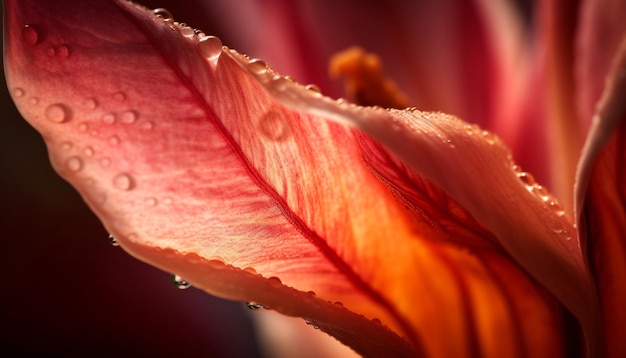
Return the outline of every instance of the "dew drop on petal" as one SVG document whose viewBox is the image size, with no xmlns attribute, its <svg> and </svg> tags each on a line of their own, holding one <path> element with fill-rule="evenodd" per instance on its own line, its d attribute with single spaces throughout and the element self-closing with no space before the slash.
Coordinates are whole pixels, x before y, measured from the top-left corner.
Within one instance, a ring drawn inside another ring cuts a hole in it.
<svg viewBox="0 0 626 358">
<path fill-rule="evenodd" d="M 33 97 L 29 99 L 29 104 L 32 106 L 37 105 L 39 102 L 39 98 L 35 97 Z"/>
<path fill-rule="evenodd" d="M 268 71 L 268 67 L 266 63 L 262 60 L 258 59 L 251 59 L 248 64 L 248 68 L 251 72 L 259 75 L 262 74 L 266 73 Z"/>
<path fill-rule="evenodd" d="M 112 97 L 117 101 L 124 101 L 126 98 L 126 94 L 123 92 L 115 92 Z"/>
<path fill-rule="evenodd" d="M 172 274 L 171 277 L 172 277 L 172 281 L 177 288 L 180 289 L 187 289 L 191 287 L 191 284 L 184 280 L 181 276 L 174 274 Z"/>
<path fill-rule="evenodd" d="M 73 143 L 71 142 L 63 142 L 61 145 L 61 149 L 67 151 L 68 151 L 73 147 Z"/>
<path fill-rule="evenodd" d="M 269 277 L 268 280 L 269 284 L 276 287 L 282 286 L 282 284 L 281 280 L 277 277 Z"/>
<path fill-rule="evenodd" d="M 49 120 L 56 123 L 61 123 L 66 121 L 70 119 L 70 110 L 65 105 L 58 103 L 47 106 L 45 110 L 45 117 Z"/>
<path fill-rule="evenodd" d="M 80 123 L 78 127 L 78 131 L 83 133 L 88 131 L 89 125 L 87 123 L 83 122 L 81 123 Z"/>
<path fill-rule="evenodd" d="M 289 85 L 293 83 L 293 81 L 290 77 L 286 76 L 283 76 L 277 75 L 272 78 L 272 85 L 276 90 L 281 91 L 286 91 L 289 87 Z"/>
<path fill-rule="evenodd" d="M 113 185 L 116 189 L 125 191 L 130 190 L 133 188 L 134 184 L 132 177 L 128 174 L 126 173 L 122 173 L 117 175 L 113 178 Z"/>
<path fill-rule="evenodd" d="M 145 205 L 148 206 L 152 207 L 156 206 L 158 202 L 157 201 L 155 198 L 147 198 L 145 201 Z"/>
<path fill-rule="evenodd" d="M 534 177 L 529 173 L 525 172 L 520 172 L 518 175 L 518 177 L 522 182 L 524 184 L 528 187 L 532 188 L 535 183 Z"/>
<path fill-rule="evenodd" d="M 127 124 L 131 124 L 135 122 L 137 118 L 137 113 L 134 111 L 127 111 L 120 114 L 120 122 Z"/>
<path fill-rule="evenodd" d="M 287 126 L 285 122 L 283 115 L 276 111 L 270 110 L 261 117 L 258 122 L 258 129 L 263 135 L 269 139 L 278 141 L 286 139 L 288 137 L 288 133 Z"/>
<path fill-rule="evenodd" d="M 253 301 L 249 301 L 245 303 L 247 308 L 251 310 L 257 310 L 263 307 L 263 305 L 259 303 Z"/>
<path fill-rule="evenodd" d="M 164 8 L 156 8 L 151 11 L 155 14 L 155 15 L 162 18 L 166 20 L 173 20 L 173 14 L 168 10 Z"/>
<path fill-rule="evenodd" d="M 199 51 L 202 56 L 206 59 L 212 61 L 216 61 L 219 57 L 221 53 L 222 49 L 222 44 L 221 40 L 217 37 L 213 36 L 208 36 L 201 39 L 198 44 Z"/>
<path fill-rule="evenodd" d="M 144 121 L 146 122 L 141 123 L 140 128 L 147 131 L 153 129 L 154 125 L 153 122 L 149 121 Z"/>
<path fill-rule="evenodd" d="M 25 94 L 25 90 L 21 88 L 18 87 L 13 90 L 13 95 L 17 98 L 23 97 Z"/>
<path fill-rule="evenodd" d="M 188 26 L 182 26 L 180 29 L 181 34 L 185 37 L 190 38 L 194 36 L 195 34 L 195 33 L 194 29 Z"/>
<path fill-rule="evenodd" d="M 66 165 L 69 170 L 73 172 L 77 172 L 81 170 L 83 166 L 83 162 L 82 159 L 76 156 L 72 156 L 67 160 Z"/>
<path fill-rule="evenodd" d="M 93 148 L 89 146 L 87 146 L 84 150 L 84 152 L 87 157 L 91 157 L 93 156 L 95 152 Z"/>
<path fill-rule="evenodd" d="M 113 146 L 119 145 L 120 141 L 119 137 L 118 137 L 114 135 L 109 138 L 108 141 L 111 145 L 115 145 Z"/>
<path fill-rule="evenodd" d="M 113 246 L 119 246 L 119 242 L 117 240 L 113 235 L 109 235 L 108 237 L 109 243 Z"/>
<path fill-rule="evenodd" d="M 305 90 L 306 88 L 307 90 L 319 93 L 321 93 L 321 89 L 317 85 L 313 84 L 309 84 L 305 86 Z"/>
<path fill-rule="evenodd" d="M 111 124 L 115 123 L 116 117 L 114 113 L 107 113 L 102 116 L 102 122 L 106 123 L 107 124 Z"/>
<path fill-rule="evenodd" d="M 243 269 L 243 271 L 253 274 L 257 274 L 256 270 L 252 267 L 247 267 Z"/>
<path fill-rule="evenodd" d="M 26 43 L 30 45 L 34 45 L 38 43 L 40 39 L 40 35 L 38 30 L 32 25 L 28 24 L 26 24 L 22 30 L 22 38 Z"/>
<path fill-rule="evenodd" d="M 99 160 L 100 165 L 104 168 L 108 168 L 111 164 L 111 159 L 107 157 L 104 157 Z"/>
<path fill-rule="evenodd" d="M 58 56 L 62 58 L 66 58 L 68 57 L 70 52 L 68 46 L 63 44 L 58 46 L 57 46 L 55 50 L 57 56 Z"/>
<path fill-rule="evenodd" d="M 93 109 L 97 108 L 98 104 L 97 100 L 94 98 L 87 98 L 83 100 L 82 104 L 84 108 L 93 110 Z"/>
<path fill-rule="evenodd" d="M 486 140 L 488 144 L 493 145 L 495 142 L 495 138 L 494 134 L 488 131 L 484 130 L 483 132 L 482 130 L 482 137 Z"/>
</svg>

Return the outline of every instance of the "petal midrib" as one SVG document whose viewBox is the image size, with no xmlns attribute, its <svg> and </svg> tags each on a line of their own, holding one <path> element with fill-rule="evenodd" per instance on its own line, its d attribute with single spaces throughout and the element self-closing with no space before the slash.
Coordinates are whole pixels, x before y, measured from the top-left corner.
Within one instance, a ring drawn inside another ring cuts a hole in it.
<svg viewBox="0 0 626 358">
<path fill-rule="evenodd" d="M 160 41 L 153 37 L 151 32 L 142 22 L 130 21 L 137 26 L 166 64 L 175 74 L 208 115 L 209 119 L 218 131 L 219 134 L 233 152 L 235 157 L 245 169 L 254 183 L 270 198 L 275 202 L 288 222 L 321 252 L 324 257 L 359 291 L 386 310 L 397 322 L 413 346 L 417 348 L 421 347 L 417 334 L 409 322 L 398 310 L 395 305 L 382 294 L 377 291 L 360 276 L 329 246 L 325 240 L 300 219 L 273 187 L 262 177 L 245 155 L 241 147 L 225 127 L 212 107 L 194 85 L 192 80 L 165 54 L 165 50 L 159 45 Z M 127 12 L 125 8 L 116 2 L 124 14 L 133 20 L 133 16 Z M 223 50 L 221 57 L 229 58 Z"/>
</svg>

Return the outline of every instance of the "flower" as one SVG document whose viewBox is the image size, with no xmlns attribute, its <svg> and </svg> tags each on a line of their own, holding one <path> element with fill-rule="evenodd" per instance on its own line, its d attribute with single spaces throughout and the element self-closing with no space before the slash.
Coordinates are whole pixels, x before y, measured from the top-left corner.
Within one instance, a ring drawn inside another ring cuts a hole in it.
<svg viewBox="0 0 626 358">
<path fill-rule="evenodd" d="M 621 154 L 619 136 L 609 137 L 616 127 L 621 131 L 624 56 L 618 41 L 610 42 L 606 54 L 618 53 L 607 87 L 584 154 L 579 179 L 579 202 L 587 205 L 580 224 L 588 238 L 578 235 L 573 222 L 548 192 L 512 162 L 510 151 L 492 134 L 446 114 L 359 107 L 334 101 L 275 73 L 263 63 L 222 47 L 221 41 L 126 2 L 103 2 L 88 4 L 26 6 L 7 1 L 9 43 L 6 52 L 7 82 L 20 112 L 44 135 L 56 170 L 71 182 L 127 252 L 166 271 L 175 272 L 206 291 L 225 298 L 258 302 L 284 314 L 301 317 L 365 355 L 550 356 L 567 354 L 565 316 L 572 314 L 580 323 L 589 355 L 619 354 L 619 306 L 625 281 L 614 275 L 624 262 L 619 218 L 594 214 L 596 210 L 624 215 L 624 204 L 598 189 L 598 183 L 611 183 L 615 191 L 624 190 L 612 161 Z M 573 110 L 563 98 L 562 75 L 557 70 L 553 97 L 557 120 Z M 496 114 L 519 106 L 516 92 Z M 603 256 L 588 267 L 587 246 Z M 561 65 L 560 51 L 547 58 Z M 590 196 L 585 198 L 586 183 L 591 184 Z M 606 252 L 605 242 L 618 248 Z"/>
</svg>

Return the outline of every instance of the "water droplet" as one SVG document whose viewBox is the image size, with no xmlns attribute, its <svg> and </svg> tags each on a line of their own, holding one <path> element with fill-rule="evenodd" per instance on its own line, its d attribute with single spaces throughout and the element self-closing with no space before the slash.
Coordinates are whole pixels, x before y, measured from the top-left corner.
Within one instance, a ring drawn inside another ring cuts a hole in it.
<svg viewBox="0 0 626 358">
<path fill-rule="evenodd" d="M 116 117 L 114 113 L 107 113 L 102 116 L 102 122 L 106 123 L 107 124 L 111 124 L 115 123 Z"/>
<path fill-rule="evenodd" d="M 120 141 L 119 137 L 115 136 L 111 136 L 108 141 L 110 144 L 115 146 L 119 144 L 120 142 Z"/>
<path fill-rule="evenodd" d="M 251 72 L 259 75 L 262 74 L 266 73 L 268 71 L 268 67 L 266 63 L 263 61 L 259 59 L 251 59 L 248 64 L 248 68 Z"/>
<path fill-rule="evenodd" d="M 63 142 L 61 145 L 61 149 L 67 151 L 68 151 L 73 147 L 73 143 L 69 142 Z"/>
<path fill-rule="evenodd" d="M 495 142 L 495 138 L 494 134 L 488 131 L 484 130 L 482 132 L 482 137 L 486 140 L 488 144 L 493 145 Z"/>
<path fill-rule="evenodd" d="M 67 160 L 66 165 L 69 170 L 73 172 L 77 172 L 81 170 L 83 166 L 83 162 L 80 158 L 76 156 L 72 156 Z"/>
<path fill-rule="evenodd" d="M 309 84 L 305 86 L 306 89 L 314 92 L 321 93 L 321 89 L 317 85 L 313 84 Z"/>
<path fill-rule="evenodd" d="M 550 201 L 548 204 L 549 208 L 557 215 L 560 216 L 564 216 L 565 214 L 565 212 L 561 206 L 557 201 Z"/>
<path fill-rule="evenodd" d="M 62 44 L 62 45 L 57 46 L 55 49 L 56 55 L 62 58 L 67 58 L 69 55 L 69 49 L 67 45 Z"/>
<path fill-rule="evenodd" d="M 109 235 L 108 237 L 109 243 L 113 246 L 119 246 L 119 242 L 117 240 L 113 235 Z"/>
<path fill-rule="evenodd" d="M 27 24 L 26 24 L 22 30 L 22 38 L 26 43 L 30 45 L 34 45 L 38 43 L 40 37 L 39 32 L 33 25 Z"/>
<path fill-rule="evenodd" d="M 81 103 L 84 108 L 93 110 L 93 109 L 97 108 L 98 104 L 97 100 L 94 98 L 87 98 L 85 99 L 84 99 L 82 103 Z"/>
<path fill-rule="evenodd" d="M 95 129 L 91 131 L 90 130 L 90 135 L 94 137 L 98 136 L 99 135 L 99 131 Z"/>
<path fill-rule="evenodd" d="M 195 33 L 194 29 L 188 26 L 181 26 L 180 31 L 183 36 L 189 38 L 193 37 L 195 34 Z"/>
<path fill-rule="evenodd" d="M 535 183 L 534 177 L 529 173 L 525 172 L 521 172 L 518 174 L 518 178 L 528 187 L 532 188 Z"/>
<path fill-rule="evenodd" d="M 268 280 L 269 284 L 276 287 L 281 286 L 282 286 L 282 284 L 281 280 L 277 277 L 269 277 Z"/>
<path fill-rule="evenodd" d="M 257 274 L 256 270 L 252 267 L 247 267 L 243 269 L 243 271 L 253 274 Z"/>
<path fill-rule="evenodd" d="M 270 110 L 261 117 L 258 122 L 258 126 L 259 130 L 263 135 L 272 140 L 283 140 L 287 138 L 289 134 L 287 128 L 284 118 L 280 112 L 274 110 Z"/>
<path fill-rule="evenodd" d="M 25 94 L 25 90 L 21 88 L 18 87 L 13 90 L 13 93 L 14 97 L 19 98 L 24 96 Z"/>
<path fill-rule="evenodd" d="M 546 188 L 541 185 L 537 184 L 535 184 L 533 190 L 536 195 L 545 202 L 548 202 L 551 198 Z"/>
<path fill-rule="evenodd" d="M 78 131 L 83 133 L 87 131 L 89 127 L 87 123 L 85 122 L 81 122 L 78 127 Z"/>
<path fill-rule="evenodd" d="M 157 205 L 157 200 L 154 198 L 147 198 L 145 201 L 145 205 L 148 206 L 153 207 Z"/>
<path fill-rule="evenodd" d="M 70 110 L 65 105 L 58 103 L 47 106 L 45 110 L 45 117 L 49 120 L 56 123 L 61 123 L 66 121 L 70 119 Z"/>
<path fill-rule="evenodd" d="M 333 303 L 333 304 L 338 307 L 344 307 L 343 303 L 338 301 L 336 302 Z"/>
<path fill-rule="evenodd" d="M 149 121 L 144 121 L 146 122 L 141 123 L 140 128 L 143 130 L 149 130 L 153 129 L 154 126 L 153 122 Z"/>
<path fill-rule="evenodd" d="M 215 62 L 219 57 L 221 53 L 222 49 L 222 43 L 220 39 L 214 36 L 208 36 L 201 39 L 198 44 L 198 47 L 201 55 L 208 60 Z"/>
<path fill-rule="evenodd" d="M 137 118 L 137 113 L 134 111 L 127 111 L 120 114 L 120 122 L 128 124 L 131 124 L 135 122 Z"/>
<path fill-rule="evenodd" d="M 317 330 L 318 329 L 320 329 L 320 327 L 316 324 L 311 321 L 312 320 L 305 319 L 305 323 L 308 325 L 312 325 L 313 328 Z"/>
<path fill-rule="evenodd" d="M 375 324 L 379 325 L 383 325 L 382 324 L 381 320 L 377 318 L 374 318 L 370 321 L 373 322 Z"/>
<path fill-rule="evenodd" d="M 170 198 L 166 198 L 164 199 L 163 200 L 163 204 L 168 205 L 172 204 L 173 200 Z"/>
<path fill-rule="evenodd" d="M 112 97 L 117 101 L 124 101 L 126 99 L 126 95 L 125 93 L 120 91 L 121 92 L 118 92 L 114 93 Z"/>
<path fill-rule="evenodd" d="M 116 189 L 125 191 L 130 190 L 133 188 L 134 184 L 132 177 L 128 174 L 124 173 L 123 173 L 116 175 L 113 179 L 113 185 Z"/>
<path fill-rule="evenodd" d="M 29 104 L 33 106 L 38 104 L 39 102 L 39 98 L 35 97 L 33 97 L 29 99 Z"/>
<path fill-rule="evenodd" d="M 180 289 L 187 289 L 191 287 L 191 284 L 184 280 L 181 276 L 174 274 L 172 274 L 172 281 L 177 288 Z"/>
<path fill-rule="evenodd" d="M 50 57 L 52 57 L 56 55 L 56 49 L 52 46 L 47 49 L 46 54 Z"/>
<path fill-rule="evenodd" d="M 84 149 L 85 156 L 86 155 L 88 157 L 92 157 L 94 154 L 95 153 L 93 148 L 89 146 Z"/>
<path fill-rule="evenodd" d="M 111 163 L 111 159 L 107 157 L 104 157 L 99 160 L 100 164 L 103 168 L 107 168 L 109 167 Z"/>
<path fill-rule="evenodd" d="M 277 75 L 272 78 L 272 85 L 276 90 L 280 91 L 284 91 L 288 89 L 289 87 L 293 82 L 293 81 L 290 77 L 286 76 L 283 76 Z"/>
<path fill-rule="evenodd" d="M 151 11 L 157 16 L 167 20 L 173 20 L 173 14 L 168 10 L 164 8 L 156 8 Z"/>
<path fill-rule="evenodd" d="M 263 305 L 253 301 L 250 301 L 245 303 L 248 309 L 253 310 L 257 310 L 263 307 Z"/>
</svg>

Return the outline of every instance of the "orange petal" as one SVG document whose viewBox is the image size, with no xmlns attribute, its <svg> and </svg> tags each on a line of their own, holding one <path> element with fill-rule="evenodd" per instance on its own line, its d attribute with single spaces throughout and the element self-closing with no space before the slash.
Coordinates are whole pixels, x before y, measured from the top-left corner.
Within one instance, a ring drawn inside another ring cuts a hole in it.
<svg viewBox="0 0 626 358">
<path fill-rule="evenodd" d="M 520 182 L 501 144 L 487 133 L 472 132 L 461 122 L 445 116 L 357 108 L 338 104 L 279 76 L 262 64 L 223 47 L 217 38 L 197 38 L 192 30 L 151 15 L 143 9 L 121 1 L 55 6 L 58 2 L 35 3 L 7 1 L 7 82 L 21 113 L 44 135 L 54 168 L 73 184 L 127 252 L 169 272 L 176 272 L 196 286 L 221 297 L 259 302 L 286 315 L 304 317 L 364 355 L 412 356 L 424 353 L 436 356 L 557 356 L 563 354 L 560 305 L 521 270 L 484 227 L 491 228 L 506 249 L 542 281 L 553 284 L 550 269 L 563 280 L 554 290 L 557 295 L 582 289 L 580 301 L 564 301 L 576 309 L 579 302 L 588 303 L 578 270 L 571 223 L 555 213 Z M 405 140 L 415 156 L 401 149 L 397 158 L 353 128 L 317 117 L 313 113 L 358 123 L 389 145 L 390 141 Z M 424 175 L 454 197 L 454 201 L 412 170 L 422 158 Z M 301 105 L 304 112 L 291 110 L 269 97 L 266 89 L 286 103 Z M 476 168 L 491 168 L 491 176 Z"/>
<path fill-rule="evenodd" d="M 292 84 L 277 84 L 266 78 L 258 77 L 273 96 L 286 105 L 316 115 L 354 126 L 368 133 L 385 145 L 397 158 L 392 155 L 388 161 L 407 164 L 396 164 L 412 180 L 419 176 L 415 171 L 439 187 L 463 207 L 482 225 L 491 231 L 512 257 L 534 277 L 553 293 L 576 315 L 584 329 L 590 344 L 595 350 L 598 337 L 598 308 L 591 279 L 581 252 L 576 232 L 572 222 L 555 200 L 526 173 L 518 172 L 512 162 L 510 154 L 498 138 L 449 116 L 441 114 L 362 108 L 335 102 L 320 96 L 312 95 Z M 394 186 L 399 181 L 382 174 Z M 411 196 L 410 192 L 400 194 L 402 198 Z M 382 165 L 374 168 L 386 168 Z"/>
<path fill-rule="evenodd" d="M 626 146 L 626 104 L 624 100 L 626 91 L 626 36 L 622 41 L 608 78 L 603 95 L 599 102 L 590 133 L 584 148 L 577 176 L 577 213 L 583 241 L 593 273 L 596 279 L 602 306 L 607 357 L 622 357 L 626 355 L 626 344 L 622 336 L 626 330 L 626 310 L 622 307 L 626 297 L 626 241 L 624 237 L 626 230 Z"/>
</svg>

